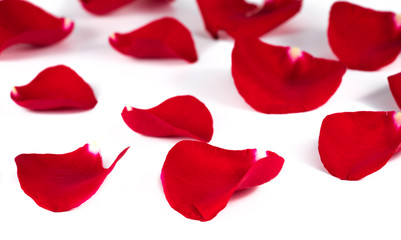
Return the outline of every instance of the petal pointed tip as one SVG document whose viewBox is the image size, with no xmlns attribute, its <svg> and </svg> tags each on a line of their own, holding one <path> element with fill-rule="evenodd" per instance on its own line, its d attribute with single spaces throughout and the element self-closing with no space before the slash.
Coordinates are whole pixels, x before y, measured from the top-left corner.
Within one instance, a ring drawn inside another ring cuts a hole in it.
<svg viewBox="0 0 401 240">
<path fill-rule="evenodd" d="M 67 31 L 73 28 L 74 23 L 73 22 L 73 21 L 68 18 L 64 18 L 63 27 L 65 31 Z"/>
<path fill-rule="evenodd" d="M 288 54 L 292 62 L 295 62 L 303 56 L 303 52 L 299 49 L 301 48 L 295 47 L 290 47 L 288 50 Z"/>
<path fill-rule="evenodd" d="M 126 106 L 126 110 L 129 112 L 133 110 L 132 106 L 128 105 Z"/>
<path fill-rule="evenodd" d="M 394 114 L 394 121 L 398 129 L 399 128 L 401 127 L 401 112 L 398 112 Z"/>
<path fill-rule="evenodd" d="M 401 28 L 401 14 L 394 14 L 394 21 L 397 28 Z"/>
<path fill-rule="evenodd" d="M 112 42 L 116 42 L 117 40 L 116 33 L 113 33 L 109 35 L 109 40 Z"/>
<path fill-rule="evenodd" d="M 88 144 L 88 152 L 93 153 L 91 154 L 96 155 L 100 154 L 100 148 L 99 144 L 95 141 L 91 142 L 93 143 Z"/>
<path fill-rule="evenodd" d="M 11 95 L 14 96 L 18 96 L 18 91 L 16 87 L 14 87 L 16 86 L 12 87 L 11 91 Z"/>
</svg>

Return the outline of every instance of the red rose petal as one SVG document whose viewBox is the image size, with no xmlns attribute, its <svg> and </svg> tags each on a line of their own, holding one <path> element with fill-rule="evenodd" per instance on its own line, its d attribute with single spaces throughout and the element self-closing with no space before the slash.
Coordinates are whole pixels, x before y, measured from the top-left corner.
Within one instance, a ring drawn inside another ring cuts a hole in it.
<svg viewBox="0 0 401 240">
<path fill-rule="evenodd" d="M 312 110 L 324 104 L 335 92 L 341 83 L 342 77 L 346 70 L 345 66 L 339 62 L 330 60 L 316 58 L 305 52 L 301 51 L 297 48 L 282 47 L 266 44 L 257 39 L 242 39 L 236 41 L 232 56 L 232 74 L 238 91 L 248 104 L 258 111 L 265 113 L 287 113 L 302 112 Z"/>
<path fill-rule="evenodd" d="M 118 51 L 126 55 L 127 55 L 139 58 L 181 58 L 191 63 L 196 62 L 198 58 L 193 39 L 188 29 L 178 21 L 172 18 L 167 17 L 152 22 L 140 28 L 129 33 L 123 34 L 115 33 L 110 36 L 109 41 L 112 46 Z"/>
<path fill-rule="evenodd" d="M 28 2 L 20 0 L 2 0 L 0 3 L 0 52 L 13 45 L 23 43 L 30 44 L 36 46 L 46 46 L 60 41 L 72 32 L 74 24 L 69 19 L 63 18 L 58 18 L 48 13 L 34 5 Z"/>
<path fill-rule="evenodd" d="M 97 103 L 97 101 L 90 86 L 75 72 L 69 67 L 62 65 L 58 65 L 44 70 L 40 73 L 27 85 L 19 87 L 14 87 L 11 93 L 11 98 L 20 106 L 33 110 L 73 109 L 92 109 Z"/>
<path fill-rule="evenodd" d="M 256 186 L 267 182 L 277 176 L 283 165 L 284 159 L 272 152 L 266 152 L 267 156 L 258 160 L 256 158 L 256 149 L 250 149 L 239 151 L 227 150 L 212 146 L 206 143 L 194 141 L 181 141 L 174 146 L 167 155 L 161 174 L 161 179 L 166 198 L 172 208 L 188 218 L 203 221 L 207 221 L 213 218 L 225 207 L 231 196 L 235 191 Z"/>
<path fill-rule="evenodd" d="M 389 86 L 392 94 L 399 108 L 401 108 L 401 73 L 399 73 L 388 77 Z"/>
<path fill-rule="evenodd" d="M 124 155 L 128 149 L 128 147 L 122 152 L 108 169 L 103 168 L 101 154 L 97 151 L 93 151 L 88 144 L 72 152 L 64 154 L 21 154 L 15 158 L 18 171 L 18 177 L 22 190 L 30 197 L 41 207 L 54 212 L 61 212 L 70 210 L 79 206 L 95 194 L 107 176 L 113 169 L 116 164 Z"/>
<path fill-rule="evenodd" d="M 334 176 L 344 180 L 358 180 L 378 170 L 384 166 L 396 151 L 401 141 L 401 133 L 400 129 L 401 123 L 401 113 L 389 112 L 348 112 L 346 113 L 338 113 L 329 115 L 323 120 L 320 132 L 319 143 L 319 151 L 322 163 L 329 172 Z"/>
<path fill-rule="evenodd" d="M 268 32 L 287 20 L 300 11 L 302 0 L 266 0 L 262 6 L 258 6 L 253 4 L 248 3 L 244 0 L 197 0 L 206 28 L 213 37 L 217 39 L 218 37 L 218 31 L 223 30 L 234 38 L 247 36 L 258 37 Z"/>
<path fill-rule="evenodd" d="M 165 101 L 153 108 L 145 110 L 128 107 L 124 108 L 122 115 L 124 122 L 134 131 L 144 135 L 160 137 L 183 136 L 194 138 L 207 142 L 211 140 L 213 133 L 213 120 L 209 111 L 205 105 L 193 96 L 185 95 L 187 96 L 176 96 Z"/>
<path fill-rule="evenodd" d="M 392 62 L 397 56 L 401 50 L 401 25 L 400 18 L 391 12 L 380 12 L 365 8 L 346 2 L 337 2 L 331 7 L 328 31 L 328 36 L 330 45 L 333 51 L 342 62 L 349 68 L 363 70 L 376 70 Z"/>
<path fill-rule="evenodd" d="M 84 8 L 91 13 L 100 15 L 109 13 L 125 5 L 134 1 L 135 0 L 80 0 L 81 3 Z"/>
</svg>

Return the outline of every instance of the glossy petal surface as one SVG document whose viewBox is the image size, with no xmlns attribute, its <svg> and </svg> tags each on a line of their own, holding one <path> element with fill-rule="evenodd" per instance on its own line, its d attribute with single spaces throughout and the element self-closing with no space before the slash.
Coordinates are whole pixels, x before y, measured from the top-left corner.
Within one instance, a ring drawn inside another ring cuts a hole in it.
<svg viewBox="0 0 401 240">
<path fill-rule="evenodd" d="M 401 133 L 400 129 L 401 123 L 401 113 L 389 112 L 347 112 L 329 115 L 323 120 L 320 132 L 319 143 L 319 151 L 322 163 L 329 172 L 334 176 L 344 180 L 358 180 L 378 170 L 384 166 L 396 151 L 401 141 Z"/>
<path fill-rule="evenodd" d="M 15 158 L 18 171 L 18 176 L 22 190 L 36 202 L 42 208 L 55 212 L 61 212 L 70 210 L 79 206 L 95 194 L 107 176 L 113 169 L 116 164 L 125 154 L 128 148 L 122 152 L 108 169 L 103 168 L 102 163 L 102 159 L 99 152 L 92 152 L 88 144 L 72 152 L 64 154 L 21 154 Z"/>
<path fill-rule="evenodd" d="M 67 109 L 91 109 L 98 103 L 91 88 L 80 76 L 69 67 L 62 65 L 58 65 L 44 70 L 40 73 L 27 85 L 13 88 L 11 94 L 11 98 L 20 106 L 33 110 L 44 110 Z"/>
<path fill-rule="evenodd" d="M 116 50 L 124 54 L 138 58 L 181 58 L 191 63 L 196 62 L 198 58 L 193 39 L 188 29 L 178 21 L 172 18 L 166 17 L 150 23 L 134 31 L 124 34 L 116 33 L 111 35 L 109 42 Z"/>
<path fill-rule="evenodd" d="M 401 108 L 401 73 L 399 73 L 388 77 L 389 86 L 392 94 L 399 108 Z"/>
<path fill-rule="evenodd" d="M 401 25 L 398 21 L 396 15 L 391 12 L 381 12 L 366 8 L 361 7 L 347 2 L 337 2 L 331 7 L 328 31 L 328 36 L 330 45 L 333 51 L 342 62 L 349 68 L 363 70 L 376 70 L 394 61 L 401 50 L 401 33 L 400 29 Z"/>
<path fill-rule="evenodd" d="M 312 110 L 324 104 L 335 92 L 341 83 L 342 77 L 346 70 L 342 63 L 335 61 L 317 58 L 296 48 L 283 47 L 266 44 L 257 39 L 242 39 L 236 41 L 232 55 L 232 75 L 238 91 L 248 104 L 258 111 L 265 113 L 287 113 L 302 112 Z"/>
<path fill-rule="evenodd" d="M 193 141 L 181 141 L 174 146 L 169 152 L 166 158 L 161 175 L 161 179 L 166 198 L 172 208 L 188 218 L 203 221 L 208 221 L 215 217 L 226 205 L 232 195 L 235 191 L 260 185 L 269 181 L 278 175 L 284 163 L 284 159 L 272 152 L 266 152 L 267 156 L 258 160 L 256 157 L 256 149 L 250 149 L 237 151 L 224 149 L 212 146 L 206 143 Z"/>
<path fill-rule="evenodd" d="M 209 111 L 205 105 L 193 96 L 186 95 L 184 96 L 176 96 L 165 101 L 153 108 L 144 110 L 130 107 L 123 108 L 122 117 L 126 124 L 134 131 L 141 134 L 150 136 L 163 137 L 182 136 L 194 138 L 207 142 L 211 140 L 213 133 L 213 120 Z"/>
<path fill-rule="evenodd" d="M 218 31 L 223 30 L 233 37 L 258 37 L 273 29 L 293 16 L 300 10 L 302 1 L 300 0 L 266 0 L 262 6 L 258 6 L 254 4 L 248 3 L 244 0 L 197 0 L 198 5 L 202 14 L 206 28 L 214 38 L 218 38 Z"/>
<path fill-rule="evenodd" d="M 48 13 L 34 5 L 28 2 L 20 0 L 2 0 L 0 3 L 0 52 L 9 47 L 16 44 L 30 44 L 36 46 L 45 46 L 53 44 L 60 41 L 70 34 L 73 29 L 73 22 L 65 18 L 58 18 Z"/>
</svg>

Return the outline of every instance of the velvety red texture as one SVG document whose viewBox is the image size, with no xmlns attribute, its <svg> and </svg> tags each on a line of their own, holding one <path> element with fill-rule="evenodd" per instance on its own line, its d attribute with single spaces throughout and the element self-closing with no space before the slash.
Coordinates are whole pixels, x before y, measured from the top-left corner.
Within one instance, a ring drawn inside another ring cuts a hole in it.
<svg viewBox="0 0 401 240">
<path fill-rule="evenodd" d="M 15 158 L 18 172 L 18 177 L 22 190 L 38 204 L 42 208 L 55 212 L 61 212 L 70 210 L 79 206 L 95 194 L 107 176 L 113 169 L 118 161 L 124 156 L 128 148 L 121 152 L 111 166 L 107 169 L 103 168 L 102 163 L 101 153 L 92 151 L 87 143 L 86 145 L 72 152 L 64 154 L 21 154 Z"/>
<path fill-rule="evenodd" d="M 399 108 L 401 108 L 401 73 L 399 73 L 388 77 L 389 86 L 392 94 Z"/>
<path fill-rule="evenodd" d="M 166 198 L 172 208 L 188 218 L 201 221 L 207 221 L 213 219 L 225 206 L 235 191 L 254 187 L 265 183 L 276 177 L 281 170 L 285 160 L 273 152 L 267 151 L 265 157 L 257 160 L 256 153 L 256 149 L 250 149 L 234 151 L 215 147 L 203 142 L 191 141 L 186 140 L 178 143 L 169 151 L 162 169 L 161 180 Z"/>
<path fill-rule="evenodd" d="M 40 73 L 27 85 L 18 87 L 14 87 L 11 93 L 11 98 L 20 106 L 33 110 L 44 110 L 67 109 L 91 109 L 98 103 L 91 88 L 80 76 L 69 67 L 62 65 L 57 65 L 59 66 L 50 67 L 44 70 Z"/>
<path fill-rule="evenodd" d="M 329 115 L 323 120 L 320 132 L 319 143 L 319 151 L 322 163 L 331 175 L 344 180 L 358 180 L 378 170 L 384 166 L 396 151 L 401 142 L 401 133 L 400 129 L 401 123 L 401 113 L 389 112 L 346 112 Z"/>
<path fill-rule="evenodd" d="M 307 53 L 295 48 L 276 46 L 264 43 L 257 39 L 251 38 L 236 40 L 232 55 L 232 75 L 238 91 L 245 101 L 256 110 L 265 113 L 289 113 L 302 112 L 312 110 L 324 104 L 335 92 L 341 83 L 342 77 L 346 70 L 345 66 L 341 63 L 336 61 L 316 58 Z"/>
<path fill-rule="evenodd" d="M 196 98 L 188 95 L 178 96 L 168 99 L 157 106 L 153 108 L 144 110 L 130 107 L 123 108 L 122 117 L 126 124 L 134 131 L 141 134 L 151 136 L 162 137 L 183 136 L 198 139 L 207 142 L 211 140 L 213 133 L 213 120 L 209 111 L 205 105 Z"/>
<path fill-rule="evenodd" d="M 206 28 L 213 37 L 217 39 L 219 30 L 223 30 L 234 38 L 241 37 L 258 37 L 273 29 L 287 20 L 300 11 L 302 0 L 266 0 L 262 6 L 258 6 L 254 4 L 248 3 L 244 0 L 197 0 L 198 5 L 202 15 Z"/>
<path fill-rule="evenodd" d="M 119 8 L 124 6 L 134 1 L 135 0 L 79 0 L 84 8 L 89 12 L 94 13 L 92 14 L 102 15 L 110 13 L 118 9 Z M 174 0 L 145 0 L 148 1 L 152 1 L 156 3 L 170 2 Z"/>
<path fill-rule="evenodd" d="M 332 7 L 330 13 L 328 32 L 329 43 L 333 51 L 342 62 L 349 68 L 363 70 L 376 70 L 394 61 L 401 50 L 401 33 L 400 28 L 401 24 L 394 13 L 390 12 L 381 12 L 366 8 L 361 7 L 347 2 L 335 2 Z"/>
<path fill-rule="evenodd" d="M 127 55 L 139 58 L 181 58 L 191 63 L 196 62 L 198 58 L 193 39 L 188 29 L 178 21 L 170 17 L 166 17 L 152 22 L 136 30 L 125 34 L 115 33 L 110 36 L 109 41 L 112 46 L 118 51 L 126 55 Z"/>
<path fill-rule="evenodd" d="M 58 18 L 48 13 L 36 6 L 28 2 L 20 0 L 2 0 L 0 3 L 0 52 L 13 45 L 22 43 L 37 46 L 45 46 L 53 44 L 63 39 L 71 33 L 74 24 L 69 19 L 63 18 Z"/>
</svg>

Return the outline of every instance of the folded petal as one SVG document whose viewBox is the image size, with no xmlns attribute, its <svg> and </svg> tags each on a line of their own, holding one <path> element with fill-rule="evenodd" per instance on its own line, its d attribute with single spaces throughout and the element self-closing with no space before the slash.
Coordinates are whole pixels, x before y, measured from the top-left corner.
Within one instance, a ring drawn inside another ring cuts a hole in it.
<svg viewBox="0 0 401 240">
<path fill-rule="evenodd" d="M 90 145 L 86 145 L 72 152 L 64 154 L 22 154 L 16 157 L 15 160 L 17 166 L 18 176 L 22 190 L 38 204 L 42 208 L 55 212 L 61 212 L 70 210 L 79 206 L 95 194 L 107 176 L 113 169 L 116 164 L 125 154 L 128 148 L 121 152 L 117 158 L 108 169 L 103 168 L 102 163 L 102 158 L 97 149 L 93 150 Z"/>
<path fill-rule="evenodd" d="M 346 112 L 329 115 L 323 120 L 320 132 L 319 143 L 319 151 L 322 163 L 331 175 L 344 180 L 358 180 L 378 170 L 384 166 L 396 151 L 401 142 L 401 133 L 400 129 L 401 123 L 401 113 L 389 112 Z"/>
<path fill-rule="evenodd" d="M 202 15 L 206 28 L 213 37 L 217 39 L 219 30 L 223 30 L 234 38 L 241 37 L 258 37 L 273 29 L 287 20 L 300 11 L 302 0 L 266 0 L 262 6 L 259 6 L 249 3 L 244 0 L 197 0 L 198 5 Z"/>
<path fill-rule="evenodd" d="M 184 96 L 178 96 L 168 99 L 157 106 L 153 108 L 144 110 L 131 107 L 125 107 L 122 113 L 122 117 L 126 124 L 134 131 L 141 134 L 150 136 L 163 137 L 181 136 L 194 138 L 207 142 L 211 140 L 213 133 L 213 120 L 209 111 L 205 105 L 193 96 L 186 95 Z"/>
<path fill-rule="evenodd" d="M 48 13 L 36 6 L 28 2 L 21 0 L 2 0 L 0 3 L 0 52 L 13 45 L 22 43 L 37 46 L 46 46 L 58 42 L 63 39 L 71 33 L 73 29 L 73 22 L 66 18 L 58 18 Z"/>
<path fill-rule="evenodd" d="M 20 106 L 33 110 L 43 110 L 66 109 L 91 109 L 98 103 L 91 88 L 80 76 L 69 67 L 62 65 L 57 65 L 59 66 L 50 67 L 44 70 L 40 73 L 27 85 L 13 88 L 11 92 L 11 98 Z"/>
<path fill-rule="evenodd" d="M 389 86 L 392 94 L 399 108 L 401 108 L 401 73 L 399 73 L 388 77 Z"/>
<path fill-rule="evenodd" d="M 363 70 L 376 70 L 394 61 L 401 50 L 401 17 L 391 12 L 381 12 L 366 8 L 361 7 L 347 2 L 335 2 L 332 7 L 330 13 L 328 32 L 329 43 L 333 51 L 342 62 L 349 68 Z"/>
<path fill-rule="evenodd" d="M 166 17 L 152 22 L 138 29 L 128 33 L 123 34 L 117 33 L 112 34 L 109 39 L 110 44 L 118 51 L 124 54 L 138 58 L 181 58 L 191 63 L 196 62 L 198 58 L 193 39 L 188 29 L 178 21 L 170 17 Z"/>
<path fill-rule="evenodd" d="M 284 159 L 272 152 L 266 152 L 266 156 L 257 160 L 255 149 L 249 149 L 236 151 L 224 149 L 212 146 L 206 143 L 194 141 L 182 141 L 178 143 L 169 151 L 162 169 L 161 180 L 166 198 L 172 208 L 188 218 L 201 221 L 208 221 L 215 217 L 226 205 L 232 195 L 235 191 L 260 185 L 269 181 L 278 175 L 284 163 Z"/>
<path fill-rule="evenodd" d="M 289 113 L 302 112 L 312 110 L 324 104 L 335 92 L 341 83 L 342 77 L 346 70 L 345 66 L 340 62 L 324 59 L 316 58 L 305 52 L 301 51 L 297 48 L 275 46 L 264 43 L 257 39 L 249 39 L 236 40 L 232 55 L 232 75 L 238 91 L 248 104 L 258 111 L 265 113 Z"/>
</svg>

